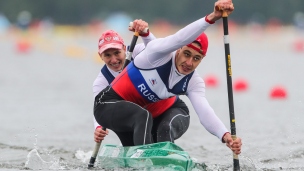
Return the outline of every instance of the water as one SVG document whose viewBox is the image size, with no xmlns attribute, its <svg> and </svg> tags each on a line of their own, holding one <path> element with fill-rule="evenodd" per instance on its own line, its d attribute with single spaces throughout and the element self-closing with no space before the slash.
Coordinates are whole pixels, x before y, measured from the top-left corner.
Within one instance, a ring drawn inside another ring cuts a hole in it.
<svg viewBox="0 0 304 171">
<path fill-rule="evenodd" d="M 92 106 L 93 106 L 92 84 L 100 69 L 103 64 L 99 61 L 96 52 L 99 34 L 90 33 L 85 29 L 68 31 L 64 28 L 55 32 L 36 32 L 21 33 L 13 30 L 0 36 L 0 118 L 0 170 L 85 170 L 95 144 L 93 140 Z M 299 38 L 299 34 L 292 28 L 282 28 L 275 31 L 264 30 L 259 32 L 246 27 L 230 31 L 231 52 L 233 79 L 244 78 L 248 84 L 248 89 L 243 92 L 234 91 L 234 107 L 236 118 L 237 135 L 243 139 L 243 150 L 239 157 L 242 170 L 304 170 L 304 127 L 303 123 L 304 101 L 303 91 L 304 83 L 303 75 L 304 52 L 296 52 L 293 48 L 293 41 Z M 208 166 L 208 170 L 232 170 L 232 155 L 230 150 L 215 137 L 209 134 L 200 124 L 197 117 L 187 97 L 182 97 L 188 105 L 191 113 L 191 124 L 189 129 L 183 137 L 175 142 L 188 152 L 199 164 L 203 162 Z M 210 46 L 206 57 L 198 69 L 202 76 L 212 74 L 216 76 L 219 82 L 218 87 L 208 87 L 205 94 L 219 117 L 229 129 L 229 115 L 223 43 L 221 28 L 214 27 L 207 32 L 210 36 Z M 287 99 L 271 99 L 269 95 L 272 88 L 277 85 L 281 85 L 287 90 Z M 119 144 L 119 139 L 112 131 L 103 143 L 114 144 Z M 17 49 L 17 44 L 22 44 L 22 40 L 28 41 L 32 48 L 27 52 L 22 52 L 22 48 Z M 133 36 L 123 35 L 128 41 Z"/>
</svg>

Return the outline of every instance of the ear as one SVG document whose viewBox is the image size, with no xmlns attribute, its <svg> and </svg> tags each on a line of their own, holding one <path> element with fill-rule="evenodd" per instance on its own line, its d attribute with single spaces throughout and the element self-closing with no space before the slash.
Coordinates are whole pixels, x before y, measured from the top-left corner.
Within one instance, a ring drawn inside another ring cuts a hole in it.
<svg viewBox="0 0 304 171">
<path fill-rule="evenodd" d="M 181 48 L 180 48 L 176 51 L 176 55 L 180 55 L 179 54 L 181 50 Z"/>
<path fill-rule="evenodd" d="M 103 60 L 102 55 L 98 53 L 99 56 L 101 60 Z"/>
</svg>

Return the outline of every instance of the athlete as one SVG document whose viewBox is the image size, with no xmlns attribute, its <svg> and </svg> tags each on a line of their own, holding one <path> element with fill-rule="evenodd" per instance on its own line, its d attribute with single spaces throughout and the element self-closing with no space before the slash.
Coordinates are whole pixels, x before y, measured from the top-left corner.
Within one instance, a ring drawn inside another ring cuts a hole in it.
<svg viewBox="0 0 304 171">
<path fill-rule="evenodd" d="M 236 154 L 240 154 L 242 143 L 240 138 L 232 139 L 231 135 L 227 129 L 217 116 L 205 97 L 205 86 L 204 82 L 195 69 L 206 55 L 208 44 L 207 36 L 203 32 L 211 25 L 222 17 L 223 9 L 229 14 L 234 10 L 231 0 L 220 0 L 215 3 L 214 11 L 206 16 L 186 26 L 174 34 L 164 38 L 160 38 L 150 41 L 142 52 L 138 54 L 134 60 L 119 74 L 111 84 L 100 92 L 95 99 L 94 114 L 98 123 L 114 131 L 128 131 L 133 132 L 133 140 L 135 145 L 149 144 L 153 142 L 151 131 L 153 126 L 153 121 L 152 114 L 144 108 L 146 105 L 178 95 L 186 95 L 190 100 L 199 118 L 202 125 L 212 134 L 216 136 L 223 142 Z"/>
<path fill-rule="evenodd" d="M 180 99 L 176 96 L 154 103 L 149 104 L 145 107 L 152 115 L 154 120 L 152 133 L 154 142 L 169 141 L 173 142 L 183 134 L 184 134 L 189 126 L 189 119 L 190 121 L 189 111 L 185 103 Z M 126 54 L 125 46 L 123 40 L 119 34 L 112 30 L 108 30 L 102 34 L 99 40 L 99 54 L 101 58 L 105 63 L 105 64 L 99 73 L 93 84 L 93 88 L 94 98 L 101 91 L 111 83 L 114 79 L 121 71 Z M 146 44 L 155 38 L 153 34 L 148 31 L 147 33 L 140 32 L 144 43 L 136 45 L 132 54 L 133 58 L 144 49 Z M 117 131 L 113 130 L 118 136 L 123 146 L 133 146 L 133 131 Z M 103 131 L 101 126 L 96 122 L 94 117 L 94 128 L 95 126 L 94 138 L 95 142 L 101 142 L 108 133 L 108 131 Z M 133 27 L 128 30 L 133 31 L 137 28 L 140 30 L 148 28 L 148 24 L 144 21 L 140 20 L 135 20 L 133 23 Z"/>
</svg>

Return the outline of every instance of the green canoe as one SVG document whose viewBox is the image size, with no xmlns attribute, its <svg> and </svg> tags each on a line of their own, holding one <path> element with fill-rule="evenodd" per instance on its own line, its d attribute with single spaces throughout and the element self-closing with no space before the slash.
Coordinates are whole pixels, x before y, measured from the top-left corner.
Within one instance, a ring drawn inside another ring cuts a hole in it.
<svg viewBox="0 0 304 171">
<path fill-rule="evenodd" d="M 180 147 L 173 143 L 169 142 L 161 142 L 152 144 L 136 146 L 124 147 L 116 145 L 102 145 L 98 154 L 98 166 L 102 168 L 110 169 L 117 168 L 133 168 L 137 169 L 144 168 L 150 168 L 154 169 L 161 168 L 167 168 L 167 170 L 187 171 L 192 170 L 196 165 L 187 152 L 186 152 Z"/>
</svg>

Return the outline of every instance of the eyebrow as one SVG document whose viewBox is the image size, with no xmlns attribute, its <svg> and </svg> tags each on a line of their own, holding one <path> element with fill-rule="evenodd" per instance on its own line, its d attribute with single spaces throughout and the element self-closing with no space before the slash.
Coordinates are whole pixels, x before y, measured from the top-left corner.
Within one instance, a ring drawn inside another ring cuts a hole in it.
<svg viewBox="0 0 304 171">
<path fill-rule="evenodd" d="M 184 52 L 188 52 L 188 53 L 192 54 L 191 51 L 187 50 L 184 50 Z"/>
<path fill-rule="evenodd" d="M 197 55 L 193 56 L 201 59 L 203 58 L 203 56 Z"/>
<path fill-rule="evenodd" d="M 204 58 L 202 57 L 204 56 L 196 55 L 192 57 L 197 57 L 201 59 Z M 184 50 L 184 52 L 187 52 L 191 54 L 192 56 L 192 52 L 188 50 Z"/>
</svg>

